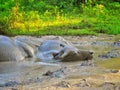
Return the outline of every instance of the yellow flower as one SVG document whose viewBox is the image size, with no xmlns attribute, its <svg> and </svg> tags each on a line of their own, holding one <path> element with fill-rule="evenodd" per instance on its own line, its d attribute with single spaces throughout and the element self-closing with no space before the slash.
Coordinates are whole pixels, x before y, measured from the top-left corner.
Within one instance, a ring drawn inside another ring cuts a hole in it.
<svg viewBox="0 0 120 90">
<path fill-rule="evenodd" d="M 97 3 L 96 8 L 98 9 L 99 13 L 103 14 L 104 12 L 104 5 L 100 4 L 98 5 Z"/>
</svg>

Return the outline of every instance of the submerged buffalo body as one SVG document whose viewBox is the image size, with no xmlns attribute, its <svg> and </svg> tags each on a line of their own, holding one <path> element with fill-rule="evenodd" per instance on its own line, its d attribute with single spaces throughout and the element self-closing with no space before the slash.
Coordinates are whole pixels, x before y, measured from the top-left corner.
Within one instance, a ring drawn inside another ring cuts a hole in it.
<svg viewBox="0 0 120 90">
<path fill-rule="evenodd" d="M 41 51 L 40 58 L 42 57 L 42 59 L 49 59 L 47 60 L 52 59 L 63 61 L 71 61 L 86 60 L 91 60 L 93 57 L 93 52 L 80 50 L 73 46 L 74 45 L 68 44 L 67 40 L 66 42 L 64 42 L 57 40 L 45 40 L 47 41 L 43 42 L 39 49 L 40 53 Z"/>
<path fill-rule="evenodd" d="M 49 60 L 47 61 L 55 59 L 54 56 L 54 54 L 59 53 L 61 49 L 62 49 L 65 44 L 66 46 L 66 43 L 59 40 L 48 40 L 44 41 L 38 49 L 39 50 L 39 54 L 36 56 L 42 60 Z"/>
<path fill-rule="evenodd" d="M 49 60 L 47 61 L 52 60 L 69 61 L 85 60 L 89 60 L 92 59 L 93 55 L 92 55 L 93 53 L 89 51 L 82 51 L 73 46 L 72 44 L 67 41 L 63 39 L 59 40 L 44 40 L 40 46 L 38 43 L 26 41 L 21 38 L 16 38 L 18 39 L 14 38 L 12 39 L 8 37 L 0 35 L 0 61 L 18 61 L 22 60 L 27 57 L 31 57 L 38 58 L 40 60 Z"/>
<path fill-rule="evenodd" d="M 26 57 L 33 57 L 34 56 L 34 52 L 33 48 L 29 45 L 23 42 L 13 39 L 10 38 L 5 36 L 0 35 L 0 61 L 18 61 L 22 60 Z"/>
<path fill-rule="evenodd" d="M 24 58 L 23 54 L 22 56 L 22 51 L 21 53 L 18 47 L 17 47 L 13 41 L 14 40 L 12 40 L 9 38 L 5 36 L 0 36 L 0 61 L 8 61 L 8 60 L 12 61 L 15 60 L 13 61 L 25 59 Z"/>
</svg>

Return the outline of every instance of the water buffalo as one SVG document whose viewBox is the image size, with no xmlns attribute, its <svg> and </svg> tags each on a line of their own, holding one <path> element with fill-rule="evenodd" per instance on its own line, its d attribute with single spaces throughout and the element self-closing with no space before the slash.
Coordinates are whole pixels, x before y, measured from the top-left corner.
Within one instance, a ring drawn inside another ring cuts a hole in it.
<svg viewBox="0 0 120 90">
<path fill-rule="evenodd" d="M 71 61 L 86 60 L 91 60 L 93 57 L 93 52 L 82 50 L 80 50 L 75 47 L 66 41 L 62 42 L 64 41 L 56 40 L 47 40 L 43 42 L 39 48 L 40 54 L 39 53 L 38 57 L 44 60 L 48 60 L 53 59 L 63 61 Z"/>
</svg>

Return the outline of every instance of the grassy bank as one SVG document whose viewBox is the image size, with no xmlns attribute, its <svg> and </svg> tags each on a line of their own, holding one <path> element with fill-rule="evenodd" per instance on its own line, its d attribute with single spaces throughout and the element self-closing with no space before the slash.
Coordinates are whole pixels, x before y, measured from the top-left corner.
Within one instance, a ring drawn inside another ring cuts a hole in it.
<svg viewBox="0 0 120 90">
<path fill-rule="evenodd" d="M 108 1 L 107 5 L 105 1 L 99 2 L 96 0 L 96 2 L 93 2 L 95 0 L 89 0 L 92 2 L 87 2 L 86 1 L 86 6 L 84 3 L 80 3 L 79 5 L 75 7 L 73 2 L 69 2 L 68 5 L 70 7 L 65 7 L 65 1 L 63 1 L 59 2 L 64 4 L 63 5 L 60 9 L 60 5 L 59 4 L 53 5 L 49 2 L 45 2 L 48 0 L 43 0 L 39 1 L 31 0 L 26 4 L 28 4 L 28 8 L 25 4 L 22 4 L 26 2 L 20 2 L 20 0 L 12 0 L 12 5 L 11 3 L 6 1 L 7 4 L 12 6 L 8 7 L 6 6 L 7 9 L 3 10 L 0 8 L 2 10 L 0 14 L 0 32 L 3 33 L 10 35 L 55 35 L 87 35 L 91 34 L 96 35 L 99 33 L 116 34 L 120 34 L 120 21 L 119 23 L 120 17 L 120 3 L 118 2 L 110 2 Z M 34 5 L 37 7 L 32 7 L 31 9 L 30 5 Z M 47 4 L 43 7 L 39 7 L 44 4 Z M 38 2 L 40 5 L 36 6 L 37 5 Z M 90 3 L 94 3 L 94 5 Z M 68 1 L 73 1 L 71 0 L 70 0 Z M 43 9 L 42 10 L 42 11 L 39 10 Z M 57 1 L 59 0 L 55 0 Z"/>
</svg>

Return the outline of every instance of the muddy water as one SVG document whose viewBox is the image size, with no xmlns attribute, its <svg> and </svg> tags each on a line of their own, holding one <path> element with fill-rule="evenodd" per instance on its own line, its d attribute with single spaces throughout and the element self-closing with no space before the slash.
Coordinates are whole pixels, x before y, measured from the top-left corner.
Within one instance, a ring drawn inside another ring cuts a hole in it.
<svg viewBox="0 0 120 90">
<path fill-rule="evenodd" d="M 0 89 L 12 90 L 11 89 L 11 87 L 22 90 L 47 90 L 63 90 L 63 88 L 66 90 L 76 90 L 81 88 L 84 90 L 88 90 L 89 85 L 87 85 L 85 84 L 86 80 L 85 82 L 83 79 L 87 79 L 87 84 L 88 83 L 97 90 L 98 86 L 97 88 L 96 86 L 102 85 L 105 81 L 106 82 L 110 81 L 114 83 L 117 82 L 117 84 L 120 80 L 120 76 L 119 72 L 120 66 L 120 58 L 108 58 L 106 59 L 97 57 L 102 54 L 105 54 L 110 51 L 114 49 L 120 50 L 120 47 L 116 47 L 112 44 L 115 42 L 119 40 L 120 40 L 120 35 L 115 35 L 117 36 L 111 35 L 100 35 L 98 36 L 64 36 L 65 39 L 71 42 L 77 47 L 80 49 L 90 50 L 94 51 L 94 57 L 92 61 L 90 61 L 90 64 L 86 63 L 82 61 L 72 62 L 44 62 L 33 59 L 19 62 L 1 62 L 0 65 Z M 118 70 L 114 75 L 112 74 L 111 69 L 113 70 L 116 69 Z M 85 87 L 87 88 L 83 88 L 80 83 L 84 84 L 86 85 Z M 70 83 L 70 87 L 68 83 L 65 83 L 68 82 Z M 105 90 L 103 88 L 103 86 L 101 90 Z M 65 81 L 63 85 L 63 83 L 62 81 Z M 59 89 L 54 89 L 57 87 Z M 45 88 L 48 87 L 49 87 L 49 89 Z M 67 89 L 64 88 L 68 87 L 67 88 Z M 116 77 L 118 78 L 113 78 Z M 109 83 L 108 86 L 109 88 Z"/>
</svg>

